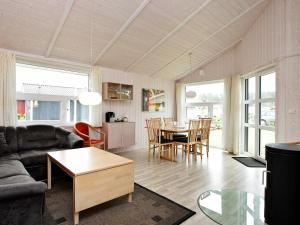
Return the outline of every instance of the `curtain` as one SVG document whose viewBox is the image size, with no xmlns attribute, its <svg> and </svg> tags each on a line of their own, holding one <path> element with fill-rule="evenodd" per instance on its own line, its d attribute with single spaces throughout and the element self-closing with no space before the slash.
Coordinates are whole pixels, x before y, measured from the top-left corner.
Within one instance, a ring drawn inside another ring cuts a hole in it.
<svg viewBox="0 0 300 225">
<path fill-rule="evenodd" d="M 15 54 L 7 52 L 0 52 L 0 126 L 16 126 L 17 120 L 17 112 L 16 107 L 17 109 L 16 96 L 16 63 Z"/>
<path fill-rule="evenodd" d="M 89 87 L 90 91 L 92 91 L 100 93 L 102 96 L 102 72 L 100 67 L 98 66 L 93 66 L 91 69 L 89 76 Z M 98 104 L 100 105 L 90 106 L 90 124 L 93 126 L 98 127 L 102 126 L 102 104 Z"/>
<path fill-rule="evenodd" d="M 232 78 L 230 77 L 228 77 L 224 79 L 224 93 L 223 112 L 223 140 L 224 150 L 231 152 L 233 151 L 233 142 L 232 144 L 233 137 L 231 115 L 231 90 Z"/>
<path fill-rule="evenodd" d="M 241 92 L 241 79 L 239 75 L 237 76 L 229 77 L 224 80 L 224 98 L 223 121 L 223 140 L 224 150 L 234 154 L 239 154 L 240 140 L 240 127 L 241 119 L 240 110 L 241 104 L 240 106 L 241 96 L 240 98 Z"/>
<path fill-rule="evenodd" d="M 177 118 L 177 122 L 180 124 L 184 124 L 185 120 L 185 84 L 181 83 L 176 83 L 176 106 Z"/>
</svg>

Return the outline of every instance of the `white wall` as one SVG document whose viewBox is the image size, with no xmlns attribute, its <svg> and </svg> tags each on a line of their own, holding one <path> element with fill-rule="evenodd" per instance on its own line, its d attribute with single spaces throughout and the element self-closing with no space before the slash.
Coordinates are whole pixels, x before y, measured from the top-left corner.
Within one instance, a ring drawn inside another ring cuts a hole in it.
<svg viewBox="0 0 300 225">
<path fill-rule="evenodd" d="M 209 81 L 214 80 L 219 80 L 223 79 L 228 76 L 236 75 L 237 73 L 236 62 L 236 47 L 233 48 L 227 51 L 219 57 L 210 63 L 202 67 L 190 74 L 180 79 L 179 82 L 188 83 L 192 83 Z M 203 76 L 200 76 L 200 70 L 203 70 L 204 73 Z"/>
<path fill-rule="evenodd" d="M 129 84 L 133 85 L 133 93 L 134 93 L 132 101 L 103 101 L 102 109 L 103 115 L 103 121 L 105 121 L 105 112 L 112 111 L 116 113 L 116 116 L 124 116 L 128 117 L 129 121 L 133 121 L 136 122 L 136 146 L 133 146 L 133 148 L 139 148 L 147 146 L 147 133 L 145 127 L 145 119 L 153 117 L 167 117 L 174 116 L 175 106 L 175 81 L 156 79 L 146 76 L 105 68 L 104 67 L 102 71 L 103 77 L 103 82 L 112 82 Z M 152 88 L 164 90 L 166 94 L 166 108 L 165 112 L 155 112 L 151 113 L 147 112 L 142 112 L 142 88 Z"/>
<path fill-rule="evenodd" d="M 300 0 L 272 0 L 263 12 L 248 31 L 240 43 L 213 61 L 187 76 L 177 81 L 186 83 L 213 80 L 218 80 L 229 76 L 249 73 L 270 65 L 274 65 L 277 75 L 277 87 L 276 108 L 277 124 L 276 131 L 277 141 L 281 142 L 297 140 L 300 140 L 300 44 Z M 200 69 L 204 71 L 204 76 L 199 75 Z"/>
</svg>

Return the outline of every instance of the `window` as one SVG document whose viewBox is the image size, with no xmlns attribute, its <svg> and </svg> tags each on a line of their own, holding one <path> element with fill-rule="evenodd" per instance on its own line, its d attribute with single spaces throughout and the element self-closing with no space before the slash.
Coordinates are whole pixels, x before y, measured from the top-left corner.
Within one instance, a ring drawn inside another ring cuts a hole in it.
<svg viewBox="0 0 300 225">
<path fill-rule="evenodd" d="M 89 107 L 80 104 L 77 97 L 81 91 L 88 91 L 88 74 L 76 73 L 63 70 L 59 70 L 22 64 L 17 64 L 16 69 L 17 108 L 18 123 L 32 123 L 41 121 L 51 123 L 70 123 L 78 121 L 89 121 Z"/>
<path fill-rule="evenodd" d="M 199 84 L 194 84 L 186 85 L 186 118 L 187 120 L 191 119 L 195 119 L 209 117 L 213 117 L 212 124 L 212 128 L 210 136 L 210 145 L 216 147 L 223 148 L 222 137 L 222 129 L 223 109 L 224 87 L 224 82 L 213 82 L 215 83 Z"/>
<path fill-rule="evenodd" d="M 276 82 L 276 73 L 272 70 L 267 70 L 256 74 L 249 77 L 245 77 L 243 82 L 244 90 L 244 98 L 243 102 L 244 114 L 244 121 L 243 125 L 244 137 L 243 139 L 244 143 L 244 151 L 250 154 L 265 159 L 265 144 L 275 142 L 275 127 L 276 123 L 275 114 L 275 104 Z"/>
</svg>

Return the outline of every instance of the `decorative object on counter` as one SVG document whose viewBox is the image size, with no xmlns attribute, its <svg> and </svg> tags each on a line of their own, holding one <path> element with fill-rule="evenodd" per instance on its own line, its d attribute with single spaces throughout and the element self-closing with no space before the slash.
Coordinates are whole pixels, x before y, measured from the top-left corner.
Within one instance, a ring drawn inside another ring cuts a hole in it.
<svg viewBox="0 0 300 225">
<path fill-rule="evenodd" d="M 165 103 L 166 101 L 165 92 L 164 90 L 152 89 L 144 89 L 143 87 L 142 92 L 142 111 L 147 112 L 161 112 L 165 110 Z"/>
<path fill-rule="evenodd" d="M 133 98 L 133 85 L 117 83 L 108 82 L 104 82 L 106 83 L 103 83 L 103 99 L 106 100 L 132 100 Z"/>
<path fill-rule="evenodd" d="M 118 117 L 115 121 L 116 122 L 128 122 L 128 118 L 123 116 Z"/>
</svg>

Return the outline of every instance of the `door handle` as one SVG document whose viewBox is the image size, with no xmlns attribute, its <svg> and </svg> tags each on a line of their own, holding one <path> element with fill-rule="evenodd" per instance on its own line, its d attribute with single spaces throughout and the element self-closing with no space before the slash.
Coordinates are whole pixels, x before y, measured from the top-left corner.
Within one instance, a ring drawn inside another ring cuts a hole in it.
<svg viewBox="0 0 300 225">
<path fill-rule="evenodd" d="M 265 181 L 264 183 L 265 177 L 266 172 L 267 173 L 271 173 L 271 171 L 264 170 L 262 173 L 262 185 L 264 185 Z"/>
</svg>

